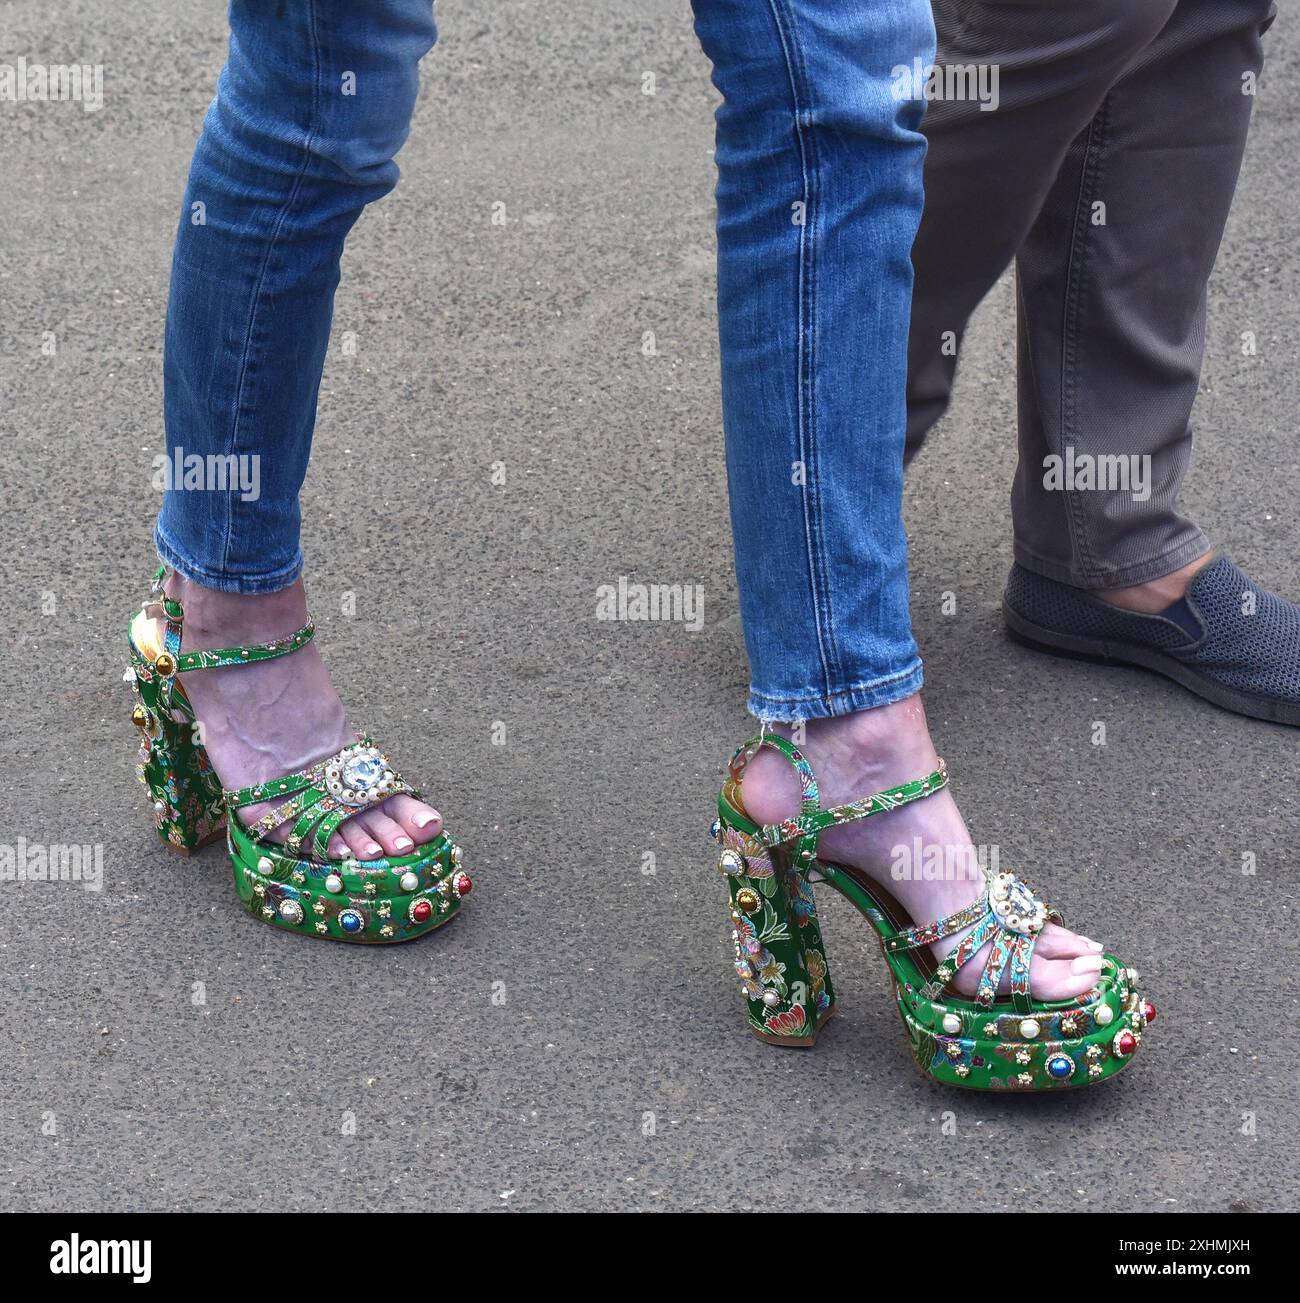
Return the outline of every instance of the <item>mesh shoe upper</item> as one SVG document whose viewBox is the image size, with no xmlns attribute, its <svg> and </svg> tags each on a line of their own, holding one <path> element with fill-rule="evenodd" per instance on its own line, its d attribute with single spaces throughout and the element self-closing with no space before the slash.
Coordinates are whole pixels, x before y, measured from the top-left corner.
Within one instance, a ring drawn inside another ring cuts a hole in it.
<svg viewBox="0 0 1300 1303">
<path fill-rule="evenodd" d="M 1067 634 L 1134 643 L 1164 650 L 1187 649 L 1194 645 L 1194 640 L 1176 623 L 1159 616 L 1149 616 L 1123 610 L 1092 596 L 1084 590 L 1063 584 L 1031 572 L 1017 563 L 1011 569 L 1006 590 L 1006 600 L 1022 616 L 1038 625 Z"/>
<path fill-rule="evenodd" d="M 1300 607 L 1258 586 L 1225 556 L 1218 557 L 1194 577 L 1185 598 L 1206 632 L 1199 645 L 1179 657 L 1223 683 L 1245 693 L 1291 701 L 1300 700 Z"/>
<path fill-rule="evenodd" d="M 1130 643 L 1164 651 L 1225 686 L 1255 696 L 1300 702 L 1300 607 L 1258 586 L 1227 557 L 1221 554 L 1194 577 L 1184 598 L 1203 634 L 1195 640 L 1172 619 L 1121 610 L 1079 589 L 1039 576 L 1017 564 L 1011 569 L 1006 592 L 1007 601 L 1020 615 L 1038 625 L 1064 633 Z"/>
</svg>

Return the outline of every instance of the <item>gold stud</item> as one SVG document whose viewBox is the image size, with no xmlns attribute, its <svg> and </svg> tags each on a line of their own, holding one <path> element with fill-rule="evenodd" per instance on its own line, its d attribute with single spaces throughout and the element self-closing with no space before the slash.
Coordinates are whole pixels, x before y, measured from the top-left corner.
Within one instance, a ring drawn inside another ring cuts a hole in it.
<svg viewBox="0 0 1300 1303">
<path fill-rule="evenodd" d="M 736 906 L 746 914 L 752 914 L 759 909 L 761 903 L 757 892 L 748 888 L 739 891 L 736 896 Z"/>
<path fill-rule="evenodd" d="M 149 721 L 149 715 L 147 710 L 141 705 L 136 705 L 133 710 L 131 715 L 132 723 L 137 727 L 143 729 L 147 728 Z"/>
<path fill-rule="evenodd" d="M 164 677 L 170 677 L 175 671 L 176 666 L 174 658 L 168 653 L 164 652 L 157 657 L 154 663 L 154 667 L 158 673 Z"/>
</svg>

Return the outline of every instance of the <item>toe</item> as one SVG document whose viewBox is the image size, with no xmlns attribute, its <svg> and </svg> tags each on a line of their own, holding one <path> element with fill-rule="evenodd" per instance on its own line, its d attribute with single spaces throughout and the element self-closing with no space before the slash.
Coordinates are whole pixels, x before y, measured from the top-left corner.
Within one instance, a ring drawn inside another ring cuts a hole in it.
<svg viewBox="0 0 1300 1303">
<path fill-rule="evenodd" d="M 363 827 L 358 819 L 354 817 L 348 820 L 341 826 L 340 831 L 347 849 L 359 859 L 364 860 L 375 859 L 384 854 L 384 849 L 370 832 Z"/>
<path fill-rule="evenodd" d="M 414 848 L 414 841 L 407 833 L 402 825 L 379 810 L 373 810 L 357 817 L 356 822 L 362 825 L 365 831 L 380 844 L 387 855 L 398 856 L 409 854 Z"/>
<path fill-rule="evenodd" d="M 1096 983 L 1102 967 L 1102 956 L 1090 953 L 1067 959 L 1040 958 L 1036 952 L 1031 964 L 1030 981 L 1031 996 L 1036 1000 L 1050 1002 L 1074 998 L 1091 989 Z"/>
<path fill-rule="evenodd" d="M 401 825 L 402 830 L 418 845 L 432 841 L 442 830 L 442 821 L 438 811 L 403 792 L 391 798 L 383 807 L 384 814 Z"/>
<path fill-rule="evenodd" d="M 1030 991 L 1033 999 L 1046 1002 L 1071 999 L 1091 989 L 1096 983 L 1103 966 L 1102 947 L 1059 926 L 1049 924 L 1040 933 L 1032 955 L 1030 970 Z M 956 989 L 967 996 L 974 995 L 991 948 L 986 945 L 961 969 L 954 982 Z M 1009 969 L 1004 969 L 998 992 L 1004 995 L 1009 989 Z"/>
<path fill-rule="evenodd" d="M 1078 956 L 1101 953 L 1101 946 L 1088 939 L 1055 924 L 1048 923 L 1040 932 L 1034 953 L 1045 959 L 1072 959 Z"/>
</svg>

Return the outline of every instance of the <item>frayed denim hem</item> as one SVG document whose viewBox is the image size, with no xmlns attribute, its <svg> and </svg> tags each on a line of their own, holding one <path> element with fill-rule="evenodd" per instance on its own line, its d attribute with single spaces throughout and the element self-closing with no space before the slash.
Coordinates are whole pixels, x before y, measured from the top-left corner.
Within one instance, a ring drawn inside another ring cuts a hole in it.
<svg viewBox="0 0 1300 1303">
<path fill-rule="evenodd" d="M 746 707 L 752 715 L 764 722 L 791 722 L 844 715 L 893 703 L 913 695 L 921 689 L 923 681 L 923 663 L 919 659 L 898 673 L 823 694 L 787 693 L 763 693 L 752 686 Z"/>
</svg>

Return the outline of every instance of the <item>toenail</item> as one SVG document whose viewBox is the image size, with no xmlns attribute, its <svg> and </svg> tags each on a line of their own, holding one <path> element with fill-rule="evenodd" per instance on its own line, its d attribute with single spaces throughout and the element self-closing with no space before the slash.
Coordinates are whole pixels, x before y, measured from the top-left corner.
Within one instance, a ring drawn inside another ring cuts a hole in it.
<svg viewBox="0 0 1300 1303">
<path fill-rule="evenodd" d="M 423 828 L 435 821 L 440 817 L 436 812 L 420 812 L 414 816 L 413 820 L 417 827 Z"/>
<path fill-rule="evenodd" d="M 1099 957 L 1089 955 L 1076 957 L 1072 964 L 1071 971 L 1075 974 L 1082 974 L 1100 971 L 1101 961 Z"/>
<path fill-rule="evenodd" d="M 1091 950 L 1095 952 L 1101 952 L 1104 950 L 1104 946 L 1100 943 L 1093 941 L 1089 941 L 1088 944 Z"/>
<path fill-rule="evenodd" d="M 403 836 L 399 836 L 394 839 L 394 845 L 399 848 L 405 848 L 413 846 L 413 842 L 409 837 Z"/>
<path fill-rule="evenodd" d="M 372 855 L 378 855 L 382 853 L 382 846 L 377 843 L 372 842 L 372 843 L 367 844 L 367 852 Z"/>
</svg>

